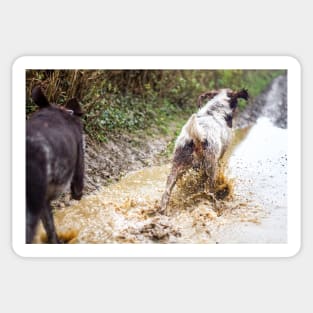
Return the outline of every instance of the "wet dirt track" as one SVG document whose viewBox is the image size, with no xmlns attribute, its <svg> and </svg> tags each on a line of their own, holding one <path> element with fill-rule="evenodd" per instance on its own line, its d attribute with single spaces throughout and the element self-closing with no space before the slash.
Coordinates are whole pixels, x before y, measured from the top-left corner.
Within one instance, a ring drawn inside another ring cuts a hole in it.
<svg viewBox="0 0 313 313">
<path fill-rule="evenodd" d="M 170 214 L 165 216 L 158 213 L 158 206 L 170 168 L 169 164 L 163 166 L 151 167 L 128 174 L 120 182 L 110 185 L 94 195 L 87 196 L 80 201 L 73 201 L 71 206 L 55 211 L 56 226 L 60 235 L 66 242 L 73 243 L 279 243 L 286 242 L 287 204 L 287 131 L 276 127 L 266 118 L 260 118 L 255 126 L 237 131 L 228 164 L 225 170 L 227 178 L 224 182 L 231 192 L 225 199 L 213 201 L 211 197 L 204 193 L 201 181 L 200 173 L 192 171 L 183 178 L 175 187 L 170 205 Z M 44 241 L 44 233 L 41 227 L 37 241 Z M 253 145 L 257 141 L 259 145 Z"/>
<path fill-rule="evenodd" d="M 225 177 L 221 174 L 220 189 L 226 191 L 223 199 L 213 200 L 211 196 L 203 192 L 204 186 L 201 181 L 201 174 L 193 171 L 184 176 L 174 189 L 170 203 L 170 214 L 166 216 L 158 213 L 159 203 L 170 168 L 170 164 L 146 168 L 128 174 L 117 183 L 110 185 L 91 195 L 84 197 L 80 202 L 72 201 L 70 206 L 55 210 L 55 221 L 58 233 L 65 242 L 72 243 L 211 243 L 283 243 L 287 241 L 287 130 L 274 126 L 275 120 L 260 116 L 254 125 L 236 130 L 233 142 L 224 171 Z M 274 80 L 273 87 L 264 98 L 265 103 L 260 110 L 264 112 L 276 112 L 268 106 L 275 104 L 275 93 L 281 99 L 281 91 Z M 35 242 L 45 242 L 45 234 L 41 225 Z"/>
</svg>

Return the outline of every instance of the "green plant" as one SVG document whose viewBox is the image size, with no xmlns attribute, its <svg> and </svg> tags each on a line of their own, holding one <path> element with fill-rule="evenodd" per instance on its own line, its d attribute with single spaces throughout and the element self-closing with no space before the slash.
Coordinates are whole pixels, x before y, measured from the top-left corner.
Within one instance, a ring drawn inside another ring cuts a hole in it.
<svg viewBox="0 0 313 313">
<path fill-rule="evenodd" d="M 84 118 L 85 131 L 93 138 L 98 141 L 105 141 L 108 135 L 112 133 L 137 131 L 156 127 L 165 133 L 171 132 L 170 126 L 172 122 L 186 117 L 197 110 L 197 99 L 200 94 L 209 90 L 228 87 L 233 89 L 248 88 L 251 99 L 257 96 L 269 83 L 275 77 L 284 71 L 260 70 L 80 70 L 26 70 L 26 115 L 30 114 L 37 109 L 30 97 L 32 88 L 38 84 L 42 85 L 49 100 L 62 105 L 68 98 L 77 97 L 81 102 L 85 113 Z M 239 107 L 243 108 L 247 103 L 239 101 Z"/>
</svg>

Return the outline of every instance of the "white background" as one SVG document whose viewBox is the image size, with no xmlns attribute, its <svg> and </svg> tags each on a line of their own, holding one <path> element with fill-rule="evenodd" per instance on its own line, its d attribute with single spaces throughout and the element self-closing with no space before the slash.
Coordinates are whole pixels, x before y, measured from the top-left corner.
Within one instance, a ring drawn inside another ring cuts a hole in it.
<svg viewBox="0 0 313 313">
<path fill-rule="evenodd" d="M 312 152 L 310 134 L 312 107 L 311 95 L 313 60 L 313 47 L 311 37 L 312 19 L 309 1 L 231 1 L 177 1 L 173 0 L 143 1 L 58 1 L 11 1 L 0 3 L 1 73 L 1 121 L 0 125 L 1 143 L 1 189 L 0 243 L 1 247 L 0 286 L 1 290 L 0 312 L 66 312 L 217 312 L 313 312 L 312 295 L 313 233 L 311 224 L 313 220 L 310 186 Z M 260 259 L 150 260 L 54 259 L 23 259 L 16 256 L 11 249 L 11 192 L 10 188 L 11 160 L 10 148 L 11 132 L 11 66 L 14 60 L 21 55 L 292 55 L 302 63 L 303 93 L 303 146 L 302 150 L 303 170 L 303 233 L 302 248 L 298 255 L 289 259 Z"/>
</svg>

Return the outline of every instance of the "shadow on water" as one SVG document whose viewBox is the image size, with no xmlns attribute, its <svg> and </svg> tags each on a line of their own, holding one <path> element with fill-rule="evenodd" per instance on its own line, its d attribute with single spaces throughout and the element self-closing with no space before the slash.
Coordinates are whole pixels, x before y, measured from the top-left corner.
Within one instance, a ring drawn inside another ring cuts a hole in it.
<svg viewBox="0 0 313 313">
<path fill-rule="evenodd" d="M 189 171 L 177 184 L 173 191 L 170 203 L 170 215 L 165 216 L 158 213 L 159 201 L 164 190 L 166 179 L 170 169 L 170 164 L 147 168 L 129 174 L 116 183 L 104 188 L 98 193 L 84 197 L 81 201 L 72 201 L 70 206 L 55 211 L 55 220 L 59 235 L 65 242 L 72 243 L 229 243 L 281 243 L 287 240 L 286 228 L 287 220 L 287 130 L 275 127 L 267 118 L 260 118 L 254 126 L 237 130 L 219 178 L 214 196 L 205 192 L 205 181 L 201 172 Z M 36 240 L 36 242 L 45 242 L 45 235 L 41 225 Z"/>
</svg>

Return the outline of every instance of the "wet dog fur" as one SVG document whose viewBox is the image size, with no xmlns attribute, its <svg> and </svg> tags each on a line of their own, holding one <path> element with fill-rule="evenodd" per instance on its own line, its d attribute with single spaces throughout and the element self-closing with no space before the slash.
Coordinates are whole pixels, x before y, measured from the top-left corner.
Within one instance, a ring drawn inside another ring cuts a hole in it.
<svg viewBox="0 0 313 313">
<path fill-rule="evenodd" d="M 26 243 L 32 243 L 39 220 L 41 219 L 47 234 L 48 243 L 61 243 L 56 233 L 52 211 L 50 202 L 55 199 L 70 186 L 72 199 L 80 200 L 82 196 L 84 179 L 84 166 L 83 133 L 81 120 L 82 112 L 79 104 L 76 99 L 69 100 L 64 107 L 50 104 L 38 85 L 32 91 L 32 100 L 39 106 L 39 110 L 32 114 L 27 121 L 26 130 Z"/>
<path fill-rule="evenodd" d="M 243 89 L 237 92 L 228 89 L 212 90 L 199 96 L 198 101 L 199 111 L 191 116 L 187 122 L 183 127 L 180 134 L 176 140 L 171 171 L 167 179 L 166 187 L 161 200 L 161 212 L 167 214 L 167 208 L 172 190 L 178 180 L 189 169 L 200 164 L 204 169 L 208 182 L 209 189 L 213 190 L 218 171 L 219 161 L 223 156 L 231 140 L 232 134 L 232 123 L 238 100 L 240 98 L 247 100 L 248 96 L 247 90 Z M 203 99 L 208 99 L 206 105 L 201 108 Z"/>
</svg>

